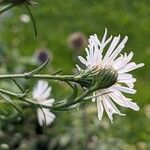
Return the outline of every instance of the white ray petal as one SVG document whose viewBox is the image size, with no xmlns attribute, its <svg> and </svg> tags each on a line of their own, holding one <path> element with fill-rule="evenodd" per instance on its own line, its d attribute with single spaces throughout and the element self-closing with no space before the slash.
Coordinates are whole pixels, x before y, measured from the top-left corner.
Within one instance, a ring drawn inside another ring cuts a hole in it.
<svg viewBox="0 0 150 150">
<path fill-rule="evenodd" d="M 46 89 L 48 87 L 48 83 L 46 81 L 40 80 L 39 79 L 37 86 L 34 88 L 33 93 L 34 94 L 32 94 L 34 99 L 38 99 L 38 97 L 40 97 Z"/>
<path fill-rule="evenodd" d="M 49 87 L 48 88 L 48 83 L 46 81 L 40 80 L 39 80 L 36 87 L 34 89 L 32 95 L 33 95 L 33 99 L 37 101 L 38 101 L 39 104 L 43 104 L 48 106 L 52 106 L 52 104 L 53 104 L 55 100 L 53 98 L 49 99 L 47 98 L 49 97 L 51 93 L 51 89 L 53 88 Z M 45 108 L 39 108 L 38 107 L 37 112 L 38 121 L 41 127 L 42 126 L 45 124 L 45 125 L 49 125 L 54 121 L 55 117 L 56 116 L 47 109 Z"/>
<path fill-rule="evenodd" d="M 40 101 L 42 102 L 40 103 L 45 105 L 49 106 L 53 106 L 51 105 L 56 101 L 52 98 L 49 99 Z"/>
<path fill-rule="evenodd" d="M 112 108 L 112 112 L 118 114 L 122 116 L 126 115 L 124 114 L 122 114 L 119 110 L 114 104 L 108 95 L 105 95 L 105 96 L 107 99 L 108 106 L 109 106 L 111 110 Z"/>
<path fill-rule="evenodd" d="M 43 100 L 47 99 L 50 95 L 51 91 L 51 87 L 49 87 L 44 91 L 43 92 L 40 97 L 41 97 L 41 100 Z"/>
<path fill-rule="evenodd" d="M 136 69 L 144 66 L 144 64 L 142 63 L 136 65 L 135 63 L 129 63 L 128 65 L 118 71 L 118 73 L 124 73 L 129 72 Z"/>
<path fill-rule="evenodd" d="M 125 84 L 130 88 L 133 88 L 134 86 L 134 84 L 130 82 L 131 83 L 126 82 Z"/>
<path fill-rule="evenodd" d="M 55 117 L 56 116 L 47 109 L 43 108 L 42 107 L 42 111 L 39 107 L 37 110 L 38 121 L 41 127 L 42 126 L 45 124 L 45 125 L 49 125 L 54 121 Z"/>
<path fill-rule="evenodd" d="M 115 89 L 125 93 L 134 94 L 137 92 L 135 91 L 137 90 L 126 87 L 118 85 L 114 85 L 110 88 L 113 89 L 114 88 Z"/>
<path fill-rule="evenodd" d="M 107 100 L 105 96 L 102 96 L 102 102 L 104 106 L 106 112 L 111 122 L 112 123 L 113 123 L 113 119 L 112 114 L 113 114 L 112 109 L 111 111 L 107 102 Z"/>
<path fill-rule="evenodd" d="M 107 34 L 107 29 L 105 27 L 105 32 L 102 39 L 101 44 L 103 44 L 105 42 Z"/>
<path fill-rule="evenodd" d="M 130 100 L 131 99 L 127 99 L 123 94 L 120 93 L 118 96 L 116 93 L 110 93 L 109 95 L 113 100 L 114 101 L 119 105 L 125 107 L 130 108 L 136 111 L 140 110 L 139 109 L 138 105 Z"/>
<path fill-rule="evenodd" d="M 82 64 L 86 65 L 86 61 L 82 56 L 78 56 L 78 58 L 81 62 Z"/>
<path fill-rule="evenodd" d="M 108 51 L 107 51 L 105 56 L 104 57 L 103 61 L 105 64 L 105 62 L 109 57 L 118 43 L 120 39 L 120 34 L 118 37 L 114 37 L 114 39 L 113 39 L 109 48 Z"/>
<path fill-rule="evenodd" d="M 125 73 L 123 74 L 118 74 L 118 80 L 124 80 L 129 79 L 133 77 L 133 75 Z"/>
<path fill-rule="evenodd" d="M 105 64 L 112 63 L 113 60 L 115 59 L 125 46 L 125 42 L 126 43 L 128 39 L 127 35 L 122 41 L 111 55 L 107 61 L 107 63 Z"/>
<path fill-rule="evenodd" d="M 132 59 L 134 54 L 132 53 L 134 52 L 130 52 L 126 59 L 126 64 L 132 60 L 130 59 Z"/>
<path fill-rule="evenodd" d="M 82 70 L 79 66 L 79 65 L 76 64 L 76 66 L 79 72 Z"/>
<path fill-rule="evenodd" d="M 123 79 L 117 81 L 120 83 L 132 83 L 136 82 L 136 79 L 135 78 L 132 78 L 128 79 Z"/>
<path fill-rule="evenodd" d="M 98 118 L 101 122 L 101 118 L 102 120 L 104 109 L 100 98 L 101 97 L 97 98 L 97 108 L 98 114 Z"/>
</svg>

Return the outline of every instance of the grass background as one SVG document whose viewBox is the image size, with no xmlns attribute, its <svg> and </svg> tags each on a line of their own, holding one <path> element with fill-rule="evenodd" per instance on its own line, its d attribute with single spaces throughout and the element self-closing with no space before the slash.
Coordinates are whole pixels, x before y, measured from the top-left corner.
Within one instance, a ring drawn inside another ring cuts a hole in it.
<svg viewBox="0 0 150 150">
<path fill-rule="evenodd" d="M 110 124 L 110 123 L 106 116 L 103 122 L 99 122 L 96 115 L 95 104 L 89 103 L 88 107 L 84 107 L 77 111 L 66 112 L 59 114 L 56 120 L 51 127 L 41 134 L 37 133 L 36 130 L 37 125 L 35 112 L 29 109 L 26 113 L 27 117 L 23 121 L 19 122 L 15 121 L 16 117 L 11 120 L 13 121 L 1 121 L 1 132 L 5 135 L 0 138 L 0 143 L 5 143 L 12 147 L 16 144 L 12 139 L 17 139 L 19 149 L 25 148 L 24 143 L 30 144 L 33 149 L 40 149 L 39 143 L 45 141 L 50 149 L 103 149 L 127 149 L 150 149 L 150 119 L 144 110 L 149 103 L 150 95 L 149 91 L 150 87 L 150 70 L 149 66 L 150 62 L 150 46 L 149 42 L 150 32 L 149 28 L 150 22 L 150 17 L 149 0 L 89 0 L 71 0 L 67 1 L 63 0 L 57 0 L 53 1 L 43 0 L 44 1 L 39 1 L 37 7 L 33 8 L 32 11 L 36 18 L 38 30 L 38 37 L 35 39 L 31 23 L 27 24 L 23 24 L 20 20 L 20 15 L 27 13 L 25 7 L 15 8 L 5 14 L 2 15 L 0 19 L 0 42 L 4 49 L 8 53 L 7 60 L 11 59 L 12 64 L 6 61 L 1 66 L 1 71 L 6 65 L 10 66 L 7 72 L 13 72 L 12 67 L 18 68 L 19 65 L 22 69 L 25 66 L 19 60 L 25 57 L 34 55 L 36 50 L 42 47 L 50 49 L 53 56 L 53 58 L 49 66 L 50 70 L 56 70 L 63 69 L 63 73 L 71 74 L 76 63 L 73 58 L 73 51 L 68 47 L 67 40 L 69 35 L 78 31 L 83 32 L 87 37 L 92 34 L 96 33 L 101 38 L 106 27 L 108 29 L 108 33 L 115 35 L 121 34 L 122 39 L 127 34 L 129 38 L 124 51 L 128 52 L 133 51 L 135 55 L 133 59 L 137 62 L 144 62 L 145 66 L 133 73 L 139 81 L 135 84 L 138 91 L 132 98 L 136 101 L 141 108 L 139 112 L 132 112 L 134 111 L 120 108 L 128 115 L 125 117 L 115 116 L 114 124 Z M 52 81 L 54 97 L 61 98 L 71 91 L 61 83 L 57 84 Z M 31 87 L 35 82 L 35 81 L 26 84 Z M 10 126 L 13 128 L 13 132 L 8 131 Z M 29 70 L 30 69 L 28 65 L 26 65 L 25 69 Z M 20 140 L 19 142 L 16 136 L 20 136 Z M 80 51 L 84 55 L 84 49 Z M 29 57 L 28 61 L 31 61 Z M 6 140 L 7 137 L 10 140 Z"/>
</svg>

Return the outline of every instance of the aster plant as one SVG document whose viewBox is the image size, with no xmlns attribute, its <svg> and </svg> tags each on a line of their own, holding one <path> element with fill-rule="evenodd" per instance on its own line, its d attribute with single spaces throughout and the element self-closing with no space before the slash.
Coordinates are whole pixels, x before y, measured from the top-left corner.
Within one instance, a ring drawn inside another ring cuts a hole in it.
<svg viewBox="0 0 150 150">
<path fill-rule="evenodd" d="M 53 74 L 40 74 L 40 71 L 44 69 L 47 65 L 48 61 L 47 61 L 39 67 L 32 71 L 22 74 L 12 74 L 0 75 L 0 79 L 12 79 L 19 89 L 20 89 L 21 93 L 15 93 L 11 91 L 0 89 L 1 96 L 15 108 L 19 113 L 22 112 L 13 102 L 11 99 L 15 99 L 20 100 L 21 104 L 34 107 L 38 110 L 37 111 L 38 120 L 40 125 L 50 125 L 54 121 L 55 117 L 54 112 L 57 111 L 67 111 L 74 108 L 78 106 L 83 102 L 93 101 L 97 103 L 98 119 L 102 121 L 103 113 L 106 112 L 111 122 L 113 122 L 113 114 L 118 114 L 122 116 L 126 114 L 122 114 L 115 104 L 138 111 L 140 107 L 130 98 L 125 97 L 123 93 L 134 94 L 137 92 L 134 88 L 134 84 L 136 80 L 130 72 L 134 70 L 143 66 L 143 63 L 137 64 L 131 61 L 133 56 L 133 52 L 121 54 L 122 50 L 123 50 L 128 39 L 127 35 L 121 40 L 120 34 L 116 37 L 111 36 L 107 39 L 107 29 L 106 29 L 101 41 L 99 40 L 96 34 L 90 36 L 88 41 L 88 45 L 86 49 L 86 57 L 79 56 L 80 64 L 76 65 L 78 73 L 74 75 L 60 75 L 59 71 Z M 51 88 L 48 84 L 47 80 L 54 80 L 66 82 L 70 86 L 73 91 L 70 97 L 61 100 L 55 100 L 52 98 L 48 98 L 51 94 Z M 30 92 L 28 89 L 24 91 L 20 85 L 16 81 L 17 78 L 24 78 L 29 80 L 34 79 L 39 79 L 37 86 L 33 89 L 32 96 L 30 96 Z M 82 92 L 78 92 L 81 88 Z"/>
</svg>

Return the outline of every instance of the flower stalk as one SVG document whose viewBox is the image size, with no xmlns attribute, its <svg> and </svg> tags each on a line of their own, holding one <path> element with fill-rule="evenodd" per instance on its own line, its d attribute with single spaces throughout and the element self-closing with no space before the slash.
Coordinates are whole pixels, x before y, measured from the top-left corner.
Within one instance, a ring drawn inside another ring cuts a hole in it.
<svg viewBox="0 0 150 150">
<path fill-rule="evenodd" d="M 98 89 L 108 87 L 106 86 L 111 86 L 112 83 L 113 85 L 115 81 L 116 83 L 116 74 L 109 69 L 105 70 L 104 70 L 99 73 L 95 75 L 91 76 L 92 74 L 89 76 L 83 75 L 76 75 L 78 76 L 72 75 L 61 75 L 35 74 L 29 76 L 25 76 L 29 73 L 19 74 L 1 75 L 0 74 L 0 79 L 14 79 L 18 78 L 33 79 L 33 78 L 38 79 L 47 79 L 63 81 L 68 82 L 74 82 L 79 84 L 82 86 L 88 88 L 80 95 L 78 97 L 76 93 L 74 97 L 73 96 L 71 100 L 67 99 L 64 101 L 60 101 L 60 102 L 53 105 L 54 106 L 49 106 L 32 100 L 25 95 L 28 93 L 24 92 L 26 93 L 17 94 L 6 90 L 0 89 L 0 93 L 2 93 L 8 95 L 8 96 L 16 98 L 31 105 L 35 107 L 39 107 L 46 108 L 52 110 L 58 111 L 62 111 L 74 108 L 74 106 L 75 106 L 84 100 L 84 101 L 87 100 L 88 95 L 89 95 Z M 89 83 L 90 84 L 85 84 L 85 83 Z M 75 89 L 76 88 L 72 89 L 75 90 Z M 33 70 L 32 72 L 34 72 Z"/>
</svg>

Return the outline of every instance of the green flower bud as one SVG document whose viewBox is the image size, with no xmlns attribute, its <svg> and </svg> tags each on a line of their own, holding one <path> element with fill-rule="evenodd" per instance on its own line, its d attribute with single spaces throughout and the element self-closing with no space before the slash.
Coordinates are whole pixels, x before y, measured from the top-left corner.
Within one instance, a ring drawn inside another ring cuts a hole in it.
<svg viewBox="0 0 150 150">
<path fill-rule="evenodd" d="M 116 71 L 111 68 L 107 68 L 109 69 L 103 69 L 98 72 L 95 72 L 95 74 L 92 70 L 89 74 L 89 72 L 84 75 L 79 79 L 77 81 L 82 87 L 86 87 L 88 88 L 92 86 L 96 86 L 97 89 L 102 89 L 107 88 L 111 86 L 116 83 L 118 75 Z M 86 75 L 87 74 L 89 75 Z"/>
<path fill-rule="evenodd" d="M 107 88 L 111 86 L 117 82 L 117 79 L 118 75 L 116 71 L 111 68 L 107 69 L 104 69 L 99 72 L 95 77 L 95 82 L 97 86 L 97 88 L 102 89 Z"/>
</svg>

